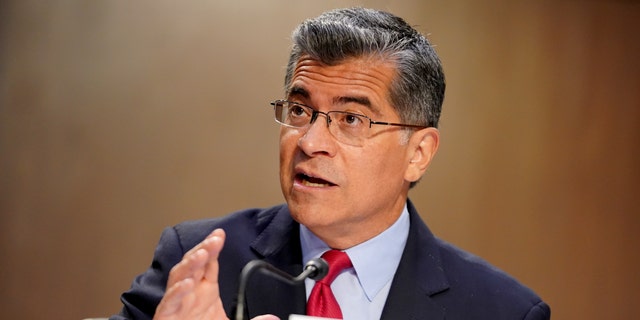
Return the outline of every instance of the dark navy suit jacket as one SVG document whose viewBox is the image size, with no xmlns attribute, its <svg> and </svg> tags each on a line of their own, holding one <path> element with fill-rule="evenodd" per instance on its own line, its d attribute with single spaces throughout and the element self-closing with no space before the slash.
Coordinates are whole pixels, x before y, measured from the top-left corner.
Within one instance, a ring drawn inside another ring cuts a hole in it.
<svg viewBox="0 0 640 320">
<path fill-rule="evenodd" d="M 535 293 L 506 274 L 479 258 L 463 251 L 433 236 L 409 200 L 410 227 L 409 236 L 389 293 L 381 318 L 391 320 L 427 319 L 431 320 L 476 319 L 496 320 L 535 319 L 550 319 L 550 309 Z M 231 319 L 234 314 L 240 272 L 246 263 L 254 259 L 262 259 L 295 276 L 302 271 L 302 256 L 299 238 L 299 225 L 291 218 L 286 204 L 266 209 L 251 209 L 238 212 L 223 218 L 186 222 L 164 230 L 155 252 L 151 267 L 135 279 L 130 289 L 122 295 L 123 308 L 120 314 L 110 319 L 151 319 L 164 293 L 169 271 L 189 249 L 198 244 L 215 228 L 223 228 L 227 235 L 224 248 L 220 255 L 219 281 L 221 298 L 225 309 Z M 251 317 L 263 314 L 274 314 L 285 320 L 289 314 L 305 314 L 306 299 L 304 285 L 292 286 L 257 271 L 250 279 L 246 297 L 247 315 Z"/>
</svg>

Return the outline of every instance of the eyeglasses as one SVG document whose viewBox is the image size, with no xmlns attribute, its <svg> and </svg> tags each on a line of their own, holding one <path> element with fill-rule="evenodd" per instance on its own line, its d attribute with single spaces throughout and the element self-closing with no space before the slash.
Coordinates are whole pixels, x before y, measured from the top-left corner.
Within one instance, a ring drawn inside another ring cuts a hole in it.
<svg viewBox="0 0 640 320">
<path fill-rule="evenodd" d="M 322 112 L 303 104 L 284 100 L 276 100 L 270 103 L 274 107 L 275 115 L 275 120 L 282 125 L 294 128 L 307 128 L 317 120 L 319 113 L 325 116 L 329 131 L 339 142 L 355 146 L 361 146 L 366 139 L 370 137 L 372 125 L 380 125 L 395 126 L 420 129 L 427 128 L 427 126 L 374 121 L 364 115 L 350 112 L 336 111 Z M 335 125 L 331 126 L 335 121 Z"/>
</svg>

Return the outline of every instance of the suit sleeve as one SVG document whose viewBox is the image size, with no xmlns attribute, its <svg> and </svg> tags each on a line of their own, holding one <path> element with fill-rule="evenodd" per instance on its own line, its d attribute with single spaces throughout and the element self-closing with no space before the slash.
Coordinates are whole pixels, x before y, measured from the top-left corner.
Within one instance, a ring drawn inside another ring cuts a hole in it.
<svg viewBox="0 0 640 320">
<path fill-rule="evenodd" d="M 550 318 L 550 307 L 544 302 L 542 301 L 532 307 L 527 314 L 524 319 L 525 320 L 549 320 Z"/>
<path fill-rule="evenodd" d="M 122 294 L 121 299 L 124 306 L 120 313 L 111 317 L 110 320 L 122 320 L 126 319 L 141 320 L 152 319 L 155 313 L 156 308 L 164 295 L 169 273 L 172 267 L 181 261 L 184 251 L 177 233 L 174 228 L 166 228 L 162 234 L 159 243 L 156 248 L 151 266 L 142 274 L 138 275 L 134 280 L 129 290 Z"/>
</svg>

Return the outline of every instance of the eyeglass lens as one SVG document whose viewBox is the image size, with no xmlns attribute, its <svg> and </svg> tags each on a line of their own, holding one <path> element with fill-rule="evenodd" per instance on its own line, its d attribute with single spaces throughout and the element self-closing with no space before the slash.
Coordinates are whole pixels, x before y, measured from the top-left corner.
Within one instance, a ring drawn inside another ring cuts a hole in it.
<svg viewBox="0 0 640 320">
<path fill-rule="evenodd" d="M 272 103 L 274 106 L 276 121 L 288 127 L 301 128 L 308 128 L 320 115 L 325 116 L 330 133 L 340 142 L 351 145 L 361 145 L 363 140 L 366 139 L 369 128 L 369 119 L 362 115 L 339 111 L 331 111 L 326 113 L 314 110 L 313 108 L 303 105 L 287 101 L 280 100 Z"/>
</svg>

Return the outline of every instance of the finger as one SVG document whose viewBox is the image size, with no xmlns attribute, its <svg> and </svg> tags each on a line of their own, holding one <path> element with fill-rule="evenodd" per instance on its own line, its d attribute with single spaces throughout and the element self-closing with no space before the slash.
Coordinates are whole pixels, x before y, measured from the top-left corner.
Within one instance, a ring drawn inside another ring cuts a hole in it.
<svg viewBox="0 0 640 320">
<path fill-rule="evenodd" d="M 167 291 L 156 311 L 159 318 L 168 317 L 174 319 L 191 319 L 195 315 L 207 315 L 207 317 L 219 315 L 224 316 L 224 310 L 219 295 L 217 282 L 218 278 L 218 256 L 224 244 L 225 234 L 223 230 L 217 228 L 200 243 L 186 253 L 181 261 L 171 269 L 167 286 Z"/>
<path fill-rule="evenodd" d="M 193 301 L 189 297 L 193 292 L 195 286 L 193 279 L 189 278 L 178 282 L 169 288 L 168 288 L 164 296 L 156 310 L 156 314 L 161 316 L 174 314 L 178 312 L 183 308 L 189 308 Z"/>
<path fill-rule="evenodd" d="M 223 248 L 226 235 L 222 229 L 217 229 L 216 235 L 213 237 L 207 240 L 212 242 L 208 252 L 209 256 L 204 269 L 204 279 L 209 281 L 213 283 L 217 283 L 218 281 L 219 264 L 218 260 L 219 254 Z"/>
<path fill-rule="evenodd" d="M 205 237 L 202 242 L 201 242 L 190 250 L 185 253 L 185 256 L 191 254 L 196 251 L 202 248 L 207 240 L 216 237 L 220 237 L 224 239 L 225 237 L 225 233 L 223 229 L 218 228 L 218 229 L 213 230 L 210 234 Z"/>
<path fill-rule="evenodd" d="M 169 275 L 168 284 L 169 286 L 174 284 L 187 278 L 193 278 L 196 282 L 204 278 L 206 270 L 205 270 L 207 261 L 211 261 L 213 257 L 216 260 L 224 242 L 225 235 L 224 231 L 220 229 L 216 229 L 200 243 L 184 255 L 182 260 L 172 268 Z"/>
<path fill-rule="evenodd" d="M 207 251 L 203 249 L 201 249 L 184 256 L 183 259 L 170 270 L 169 276 L 167 284 L 168 287 L 173 285 L 180 281 L 190 278 L 195 279 L 193 280 L 201 279 L 204 273 L 204 269 L 209 255 Z"/>
</svg>

